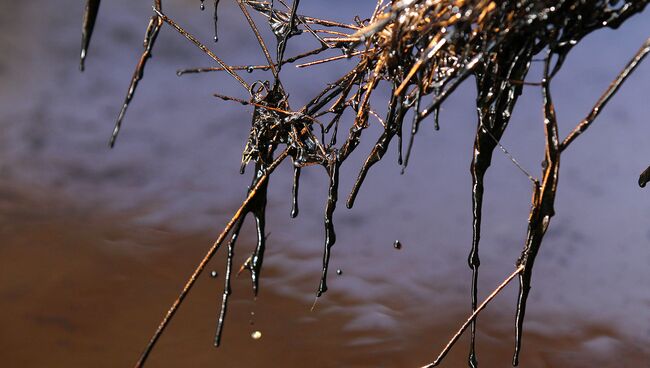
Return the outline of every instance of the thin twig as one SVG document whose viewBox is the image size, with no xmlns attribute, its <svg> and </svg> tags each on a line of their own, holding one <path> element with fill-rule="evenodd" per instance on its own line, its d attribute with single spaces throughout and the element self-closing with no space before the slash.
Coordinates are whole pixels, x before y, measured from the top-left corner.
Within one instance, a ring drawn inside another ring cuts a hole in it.
<svg viewBox="0 0 650 368">
<path fill-rule="evenodd" d="M 470 316 L 451 339 L 449 341 L 445 347 L 435 360 L 434 362 L 423 366 L 423 368 L 428 368 L 436 366 L 440 363 L 470 324 L 488 304 L 492 300 L 518 275 L 524 270 L 524 266 L 520 266 L 497 287 L 477 308 Z"/>
<path fill-rule="evenodd" d="M 536 185 L 538 184 L 538 180 L 534 178 L 532 174 L 522 166 L 519 162 L 500 142 L 484 125 L 481 125 L 481 129 L 486 132 L 502 151 L 510 160 L 532 183 Z"/>
<path fill-rule="evenodd" d="M 618 75 L 599 99 L 586 118 L 581 121 L 563 141 L 560 147 L 561 152 L 565 149 L 582 133 L 589 128 L 589 127 L 598 116 L 607 103 L 608 103 L 612 96 L 614 96 L 621 86 L 638 66 L 642 61 L 650 52 L 650 38 L 648 38 L 622 71 Z"/>
<path fill-rule="evenodd" d="M 271 70 L 274 77 L 277 81 L 278 76 L 278 72 L 273 61 L 266 45 L 255 23 L 247 9 L 242 0 L 237 0 L 237 3 L 245 17 L 253 32 L 261 48 Z"/>
<path fill-rule="evenodd" d="M 224 67 L 199 67 L 201 68 L 181 69 L 177 70 L 176 74 L 179 76 L 186 74 L 212 72 L 225 71 Z M 327 49 L 327 47 L 323 46 L 322 47 L 311 50 L 308 51 L 283 60 L 281 64 L 292 63 L 303 58 L 319 54 Z M 230 66 L 231 70 L 245 71 L 249 72 L 253 70 L 268 70 L 271 68 L 270 65 L 239 65 L 237 66 Z M 273 64 L 276 66 L 278 64 Z"/>
<path fill-rule="evenodd" d="M 348 59 L 352 56 L 357 56 L 365 53 L 367 51 L 358 51 L 351 53 L 348 55 L 342 55 L 331 57 L 324 59 L 318 60 L 296 65 L 297 68 L 303 68 L 330 62 L 344 59 Z"/>
<path fill-rule="evenodd" d="M 155 8 L 154 10 L 163 21 L 167 23 L 175 29 L 182 35 L 189 40 L 196 46 L 218 63 L 230 75 L 235 79 L 248 91 L 250 90 L 250 86 L 233 70 L 221 59 L 217 56 L 209 49 L 199 41 L 191 34 L 186 31 L 180 26 L 161 12 Z"/>
</svg>

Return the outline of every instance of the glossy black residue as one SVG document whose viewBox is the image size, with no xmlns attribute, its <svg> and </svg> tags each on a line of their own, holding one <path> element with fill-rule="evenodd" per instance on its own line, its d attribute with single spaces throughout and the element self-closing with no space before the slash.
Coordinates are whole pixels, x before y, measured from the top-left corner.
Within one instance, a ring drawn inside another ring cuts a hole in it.
<svg viewBox="0 0 650 368">
<path fill-rule="evenodd" d="M 220 0 L 214 0 L 214 11 L 213 15 L 214 25 L 214 42 L 218 42 L 219 39 L 218 34 L 218 22 L 219 18 L 218 13 L 218 9 L 220 2 Z"/>
<path fill-rule="evenodd" d="M 291 218 L 295 218 L 298 216 L 299 212 L 298 198 L 301 172 L 301 167 L 295 165 L 294 172 L 292 190 L 291 212 L 290 214 Z"/>
<path fill-rule="evenodd" d="M 319 297 L 328 290 L 327 283 L 327 277 L 331 255 L 331 249 L 336 241 L 336 234 L 334 229 L 333 216 L 338 199 L 339 173 L 340 164 L 335 154 L 334 154 L 327 166 L 328 174 L 330 179 L 328 191 L 328 195 L 324 218 L 325 232 L 325 236 L 322 273 L 321 280 L 317 293 L 317 297 Z"/>
<path fill-rule="evenodd" d="M 293 187 L 291 195 L 291 217 L 298 216 L 298 196 L 301 171 L 312 166 L 324 167 L 329 178 L 324 217 L 325 233 L 321 279 L 316 294 L 319 298 L 328 290 L 327 277 L 335 239 L 334 215 L 338 201 L 340 168 L 360 144 L 363 131 L 372 124 L 381 124 L 383 129 L 360 169 L 346 202 L 347 208 L 352 208 L 370 169 L 385 157 L 393 138 L 397 136 L 397 160 L 404 170 L 409 163 L 415 136 L 431 114 L 433 129 L 439 130 L 438 116 L 441 106 L 466 79 L 473 77 L 476 81 L 478 119 L 470 168 L 472 183 L 472 242 L 468 262 L 471 272 L 471 309 L 477 313 L 463 325 L 458 336 L 469 326 L 471 331 L 468 365 L 473 368 L 479 365 L 476 349 L 476 317 L 485 304 L 477 308 L 480 264 L 479 250 L 486 174 L 491 164 L 495 148 L 499 147 L 533 184 L 533 196 L 524 248 L 508 281 L 519 278 L 513 365 L 518 365 L 522 347 L 524 318 L 531 286 L 533 267 L 553 215 L 562 152 L 589 127 L 621 85 L 650 52 L 650 38 L 646 41 L 589 112 L 564 140 L 560 140 L 552 98 L 551 83 L 572 48 L 591 32 L 604 27 L 616 28 L 631 16 L 642 11 L 650 0 L 540 1 L 536 0 L 486 1 L 403 1 L 379 2 L 368 18 L 354 17 L 349 24 L 298 14 L 300 1 L 237 1 L 265 57 L 265 64 L 230 66 L 163 13 L 161 0 L 155 0 L 153 16 L 145 33 L 144 50 L 136 68 L 111 138 L 113 145 L 162 25 L 168 23 L 219 65 L 214 67 L 179 70 L 178 74 L 225 71 L 243 87 L 244 98 L 214 94 L 218 98 L 254 108 L 250 131 L 242 156 L 242 174 L 248 165 L 254 168 L 253 176 L 246 199 L 197 268 L 178 298 L 164 318 L 136 366 L 143 366 L 151 350 L 210 258 L 229 235 L 225 282 L 214 345 L 220 345 L 230 295 L 235 245 L 245 219 L 250 213 L 255 221 L 257 242 L 249 261 L 241 268 L 250 270 L 253 294 L 258 295 L 266 246 L 266 211 L 269 176 L 287 156 L 293 161 Z M 524 85 L 541 87 L 544 107 L 545 152 L 543 169 L 538 181 L 500 144 Z M 328 84 L 300 109 L 292 110 L 281 80 L 282 65 L 321 56 L 300 66 L 306 67 L 352 57 L 357 63 L 339 79 Z M 88 0 L 84 14 L 81 59 L 82 70 L 100 1 Z M 318 47 L 286 58 L 287 41 L 301 35 L 307 35 L 318 41 Z M 249 9 L 266 19 L 276 42 L 275 61 Z M 526 81 L 531 60 L 540 57 L 545 61 L 543 81 Z M 269 80 L 246 81 L 237 72 L 271 71 Z M 391 96 L 376 107 L 375 90 L 383 88 Z M 403 156 L 404 123 L 408 115 L 410 136 Z M 650 181 L 649 167 L 638 179 L 642 188 Z M 215 42 L 217 34 L 219 0 L 214 1 Z M 452 340 L 432 366 L 438 365 L 457 338 Z M 375 111 L 388 111 L 383 119 Z M 399 250 L 402 244 L 397 240 L 393 246 Z"/>
<path fill-rule="evenodd" d="M 135 94 L 139 81 L 143 78 L 145 69 L 147 62 L 152 56 L 152 51 L 159 32 L 162 25 L 162 19 L 157 16 L 153 16 L 150 20 L 145 33 L 145 37 L 143 43 L 144 50 L 134 72 L 124 101 L 113 130 L 109 143 L 110 147 L 114 147 L 117 138 L 121 128 L 122 123 L 129 105 Z"/>
<path fill-rule="evenodd" d="M 90 43 L 96 20 L 99 9 L 100 4 L 100 0 L 87 0 L 84 12 L 82 24 L 82 39 L 81 43 L 80 66 L 80 70 L 84 72 L 85 66 L 85 60 L 87 56 L 88 50 Z"/>
<path fill-rule="evenodd" d="M 642 188 L 644 188 L 649 181 L 650 183 L 650 167 L 648 167 L 640 176 L 638 182 L 639 186 Z"/>
<path fill-rule="evenodd" d="M 529 68 L 531 56 L 531 45 L 524 37 L 511 40 L 507 49 L 500 49 L 495 52 L 495 57 L 479 65 L 476 71 L 477 89 L 478 93 L 477 100 L 478 122 L 470 170 L 472 177 L 472 193 L 473 237 L 471 250 L 467 260 L 472 272 L 471 295 L 471 304 L 472 312 L 476 309 L 478 301 L 478 287 L 480 262 L 479 251 L 482 217 L 482 209 L 484 190 L 484 181 L 485 175 L 491 164 L 493 153 L 508 125 L 512 111 L 522 90 L 522 86 L 506 82 L 510 80 L 524 80 Z M 476 320 L 470 326 L 470 348 L 468 363 L 470 367 L 478 367 L 478 362 L 475 349 Z"/>
</svg>

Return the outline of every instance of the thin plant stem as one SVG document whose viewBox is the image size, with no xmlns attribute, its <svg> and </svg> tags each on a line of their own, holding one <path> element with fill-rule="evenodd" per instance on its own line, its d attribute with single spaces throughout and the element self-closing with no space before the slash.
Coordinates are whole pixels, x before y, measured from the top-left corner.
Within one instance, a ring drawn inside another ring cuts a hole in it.
<svg viewBox="0 0 650 368">
<path fill-rule="evenodd" d="M 561 152 L 565 149 L 581 134 L 586 130 L 587 130 L 609 101 L 616 93 L 622 85 L 650 52 L 650 38 L 648 38 L 634 56 L 625 67 L 613 81 L 607 89 L 601 96 L 585 119 L 582 120 L 568 135 L 563 141 L 560 147 Z"/>
<path fill-rule="evenodd" d="M 509 276 L 486 298 L 468 318 L 450 340 L 445 347 L 433 362 L 422 367 L 427 368 L 434 367 L 440 364 L 444 358 L 470 324 L 477 318 L 479 314 L 509 283 L 523 271 L 524 266 L 520 266 Z"/>
<path fill-rule="evenodd" d="M 171 26 L 200 49 L 214 60 L 230 75 L 236 80 L 248 91 L 250 90 L 250 86 L 227 64 L 193 36 L 185 30 L 179 25 L 171 19 L 158 10 L 154 8 L 154 10 L 163 21 Z"/>
</svg>

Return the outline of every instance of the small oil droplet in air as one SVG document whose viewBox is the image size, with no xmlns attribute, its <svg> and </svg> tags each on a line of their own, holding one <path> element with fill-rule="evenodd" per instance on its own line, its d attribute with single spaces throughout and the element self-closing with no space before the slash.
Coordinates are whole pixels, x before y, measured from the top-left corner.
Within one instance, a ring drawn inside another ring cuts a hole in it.
<svg viewBox="0 0 650 368">
<path fill-rule="evenodd" d="M 251 335 L 251 336 L 254 340 L 258 340 L 261 339 L 262 335 L 263 334 L 259 331 L 254 331 Z"/>
<path fill-rule="evenodd" d="M 340 275 L 339 276 L 343 274 L 341 273 L 343 273 L 341 269 L 337 269 L 336 273 L 338 274 L 336 275 Z"/>
<path fill-rule="evenodd" d="M 216 271 L 212 271 L 210 274 L 210 275 L 212 278 L 216 278 L 218 276 L 218 272 Z"/>
<path fill-rule="evenodd" d="M 399 240 L 395 240 L 394 244 L 393 245 L 395 249 L 400 250 L 402 248 L 402 244 L 401 243 Z"/>
</svg>

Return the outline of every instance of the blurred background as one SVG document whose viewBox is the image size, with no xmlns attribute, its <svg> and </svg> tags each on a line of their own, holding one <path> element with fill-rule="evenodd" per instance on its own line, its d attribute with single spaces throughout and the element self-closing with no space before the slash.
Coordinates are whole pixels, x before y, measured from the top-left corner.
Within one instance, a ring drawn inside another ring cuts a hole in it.
<svg viewBox="0 0 650 368">
<path fill-rule="evenodd" d="M 168 26 L 163 28 L 114 150 L 106 145 L 140 52 L 151 3 L 116 0 L 102 2 L 84 74 L 77 71 L 83 1 L 0 2 L 0 291 L 0 365 L 4 367 L 113 367 L 133 365 L 160 320 L 193 269 L 242 200 L 250 178 L 237 173 L 253 110 L 212 98 L 214 92 L 246 97 L 236 84 L 220 73 L 176 77 L 176 69 L 215 64 Z M 334 219 L 338 237 L 331 262 L 330 289 L 310 313 L 319 279 L 324 231 L 322 221 L 328 182 L 323 168 L 303 169 L 300 218 L 290 220 L 291 166 L 286 164 L 272 177 L 268 214 L 268 248 L 259 297 L 254 301 L 248 277 L 236 278 L 221 348 L 211 346 L 222 292 L 225 251 L 217 254 L 151 355 L 150 367 L 204 366 L 353 367 L 416 367 L 431 361 L 469 314 L 470 272 L 466 261 L 471 242 L 471 178 L 468 172 L 476 123 L 474 81 L 467 81 L 441 109 L 439 132 L 427 120 L 416 140 L 410 166 L 401 176 L 395 149 L 371 171 L 353 211 L 340 204 Z M 523 367 L 650 367 L 650 191 L 637 187 L 638 176 L 650 163 L 650 63 L 645 62 L 592 126 L 563 156 L 556 212 L 537 262 L 525 325 L 522 361 Z M 648 11 L 632 18 L 617 31 L 599 30 L 578 44 L 552 87 L 563 136 L 584 117 L 600 94 L 650 34 Z M 481 299 L 513 271 L 525 238 L 531 183 L 498 151 L 487 177 L 480 291 Z M 179 0 L 164 2 L 167 13 L 231 64 L 256 64 L 264 61 L 236 3 L 224 0 L 220 7 L 220 43 L 212 44 L 212 3 L 201 13 L 199 1 Z M 514 341 L 514 317 L 517 287 L 513 283 L 479 316 L 478 355 L 484 367 L 509 367 Z M 543 152 L 541 93 L 537 87 L 526 88 L 502 143 L 528 170 L 539 176 Z M 351 66 L 349 60 L 304 70 L 282 69 L 294 110 Z M 374 1 L 303 0 L 301 13 L 348 22 L 372 12 Z M 370 129 L 363 144 L 342 168 L 341 196 L 345 196 L 379 130 Z M 236 266 L 244 262 L 256 243 L 250 222 L 237 249 Z M 468 343 L 465 335 L 442 366 L 464 366 Z M 290 43 L 287 56 L 317 45 L 310 41 Z M 248 81 L 270 77 L 266 72 L 243 73 Z M 539 67 L 533 67 L 531 79 L 539 78 Z M 398 250 L 392 246 L 397 238 L 404 245 Z M 267 24 L 255 17 L 268 36 Z"/>
</svg>

